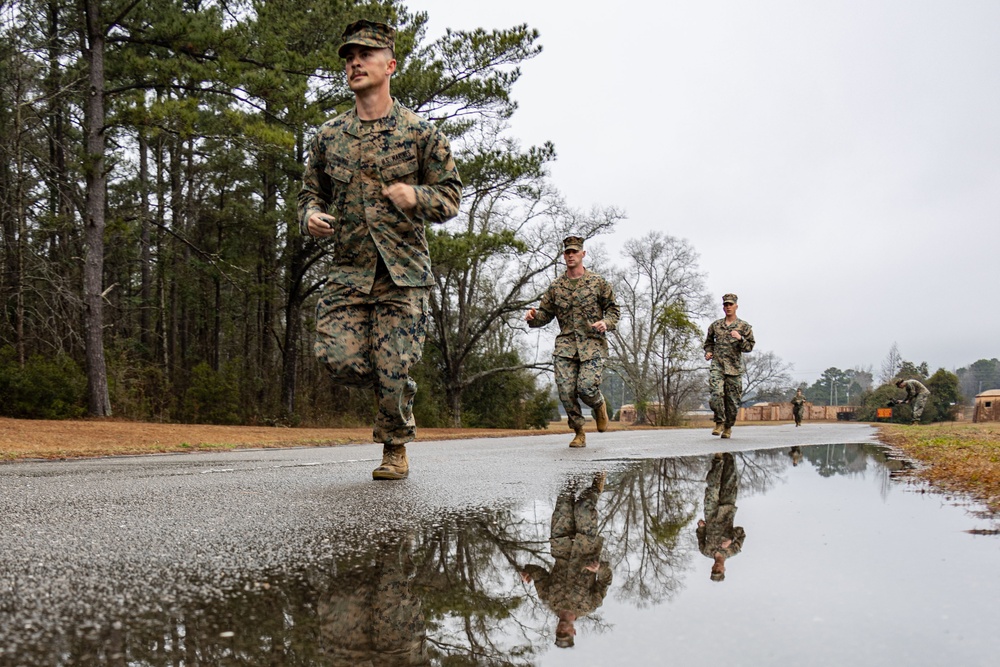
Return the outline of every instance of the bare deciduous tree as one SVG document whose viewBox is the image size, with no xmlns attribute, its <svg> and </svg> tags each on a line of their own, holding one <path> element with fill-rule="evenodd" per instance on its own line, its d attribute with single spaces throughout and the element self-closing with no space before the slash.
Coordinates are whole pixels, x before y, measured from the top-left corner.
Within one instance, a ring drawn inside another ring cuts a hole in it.
<svg viewBox="0 0 1000 667">
<path fill-rule="evenodd" d="M 754 352 L 743 355 L 745 370 L 743 378 L 743 396 L 749 399 L 759 396 L 763 399 L 771 400 L 776 396 L 785 394 L 795 384 L 790 374 L 793 365 L 785 362 L 772 351 L 765 352 Z"/>
<path fill-rule="evenodd" d="M 665 423 L 671 421 L 670 406 L 676 405 L 683 378 L 697 372 L 701 365 L 697 357 L 700 330 L 692 322 L 709 314 L 711 305 L 698 264 L 698 254 L 686 240 L 655 231 L 640 238 L 627 241 L 624 246 L 625 266 L 612 272 L 613 282 L 622 313 L 621 321 L 610 339 L 612 357 L 611 363 L 627 384 L 635 397 L 640 422 L 646 420 L 645 407 L 656 398 L 662 405 L 655 420 Z"/>
<path fill-rule="evenodd" d="M 887 384 L 891 382 L 899 371 L 903 361 L 897 343 L 894 341 L 889 351 L 881 364 L 879 378 L 880 384 Z"/>
</svg>

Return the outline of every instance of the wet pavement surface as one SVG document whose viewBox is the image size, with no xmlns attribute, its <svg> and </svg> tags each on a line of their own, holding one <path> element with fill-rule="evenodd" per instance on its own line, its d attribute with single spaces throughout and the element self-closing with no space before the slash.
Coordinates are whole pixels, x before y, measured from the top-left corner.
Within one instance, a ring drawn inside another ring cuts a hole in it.
<svg viewBox="0 0 1000 667">
<path fill-rule="evenodd" d="M 729 665 L 996 665 L 1000 550 L 997 521 L 963 498 L 940 495 L 897 474 L 909 465 L 873 442 L 874 430 L 858 424 L 738 427 L 729 442 L 711 437 L 705 429 L 588 434 L 587 449 L 569 450 L 567 435 L 412 444 L 410 479 L 399 483 L 369 481 L 381 451 L 379 445 L 272 450 L 0 465 L 0 665 L 269 665 L 635 665 L 723 661 Z"/>
</svg>

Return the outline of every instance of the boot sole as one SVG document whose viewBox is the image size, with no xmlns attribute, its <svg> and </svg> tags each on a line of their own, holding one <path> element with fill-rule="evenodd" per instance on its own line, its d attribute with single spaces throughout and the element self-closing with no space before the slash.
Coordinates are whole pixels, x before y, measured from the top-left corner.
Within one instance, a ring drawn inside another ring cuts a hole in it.
<svg viewBox="0 0 1000 667">
<path fill-rule="evenodd" d="M 406 479 L 408 476 L 408 471 L 404 473 L 400 473 L 392 471 L 376 469 L 372 474 L 373 480 L 384 481 L 396 481 Z"/>
</svg>

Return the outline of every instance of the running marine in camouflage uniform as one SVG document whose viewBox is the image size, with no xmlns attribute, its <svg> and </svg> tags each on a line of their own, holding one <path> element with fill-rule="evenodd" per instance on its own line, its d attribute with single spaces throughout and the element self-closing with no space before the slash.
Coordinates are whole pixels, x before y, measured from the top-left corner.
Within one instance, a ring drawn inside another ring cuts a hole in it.
<svg viewBox="0 0 1000 667">
<path fill-rule="evenodd" d="M 751 325 L 735 316 L 738 308 L 736 294 L 728 293 L 723 296 L 723 306 L 725 317 L 715 321 L 709 326 L 704 345 L 705 359 L 711 361 L 709 374 L 710 404 L 714 414 L 715 427 L 711 433 L 726 438 L 731 438 L 731 430 L 736 421 L 742 393 L 742 376 L 745 370 L 742 354 L 752 351 L 755 343 Z"/>
<path fill-rule="evenodd" d="M 425 224 L 443 222 L 457 215 L 462 186 L 447 138 L 432 124 L 402 106 L 390 96 L 389 81 L 397 66 L 394 51 L 394 28 L 362 19 L 347 26 L 338 55 L 344 58 L 347 83 L 355 95 L 355 107 L 322 124 L 308 148 L 302 188 L 297 201 L 302 232 L 328 242 L 330 271 L 317 308 L 317 339 L 314 350 L 339 385 L 374 390 L 378 405 L 372 438 L 384 444 L 382 464 L 373 471 L 373 479 L 404 479 L 409 471 L 405 445 L 414 439 L 416 429 L 412 409 L 417 384 L 408 376 L 411 366 L 420 360 L 425 336 L 429 285 L 433 284 Z"/>
<path fill-rule="evenodd" d="M 901 378 L 894 383 L 898 387 L 906 390 L 906 398 L 898 402 L 905 403 L 910 403 L 912 411 L 912 424 L 917 424 L 922 416 L 926 403 L 931 393 L 924 384 L 915 379 L 905 380 Z"/>
<path fill-rule="evenodd" d="M 578 236 L 568 236 L 563 241 L 567 271 L 551 284 L 543 296 L 538 309 L 530 308 L 525 318 L 530 328 L 542 327 L 556 318 L 561 331 L 556 338 L 553 358 L 555 379 L 560 399 L 567 413 L 569 425 L 576 434 L 569 447 L 585 447 L 584 419 L 578 399 L 593 409 L 597 430 L 603 432 L 607 429 L 608 417 L 606 402 L 600 390 L 603 369 L 608 353 L 607 331 L 614 331 L 620 317 L 620 309 L 616 302 L 611 286 L 603 277 L 584 268 L 583 261 L 586 254 L 583 248 L 584 239 Z"/>
<path fill-rule="evenodd" d="M 803 418 L 804 407 L 806 400 L 801 389 L 797 389 L 796 395 L 791 400 L 792 408 L 792 412 L 796 427 L 800 426 Z"/>
</svg>

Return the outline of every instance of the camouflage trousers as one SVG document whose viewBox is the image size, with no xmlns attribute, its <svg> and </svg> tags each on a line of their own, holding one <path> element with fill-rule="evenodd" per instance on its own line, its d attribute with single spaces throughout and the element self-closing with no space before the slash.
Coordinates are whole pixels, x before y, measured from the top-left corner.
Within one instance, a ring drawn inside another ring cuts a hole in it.
<svg viewBox="0 0 1000 667">
<path fill-rule="evenodd" d="M 727 453 L 714 457 L 709 471 L 706 477 L 706 487 L 704 497 L 705 547 L 703 553 L 711 557 L 720 549 L 723 542 L 734 537 L 734 525 L 738 487 L 738 477 L 733 454 Z"/>
<path fill-rule="evenodd" d="M 738 489 L 738 478 L 733 454 L 727 452 L 720 457 L 714 457 L 706 478 L 706 487 L 704 497 L 704 515 L 707 523 L 716 519 L 719 512 L 720 506 L 735 506 Z"/>
<path fill-rule="evenodd" d="M 572 488 L 566 488 L 558 495 L 551 521 L 551 538 L 573 537 L 579 534 L 596 537 L 598 526 L 596 509 L 599 493 L 594 486 L 590 486 L 576 496 Z"/>
<path fill-rule="evenodd" d="M 578 357 L 569 357 L 553 356 L 555 379 L 560 400 L 566 411 L 569 425 L 574 431 L 583 429 L 585 420 L 577 399 L 592 408 L 598 408 L 605 400 L 600 391 L 600 387 L 604 365 L 604 360 L 601 356 L 581 362 Z"/>
<path fill-rule="evenodd" d="M 928 399 L 929 394 L 919 394 L 914 397 L 911 405 L 912 407 L 912 412 L 913 420 L 919 420 L 921 417 Z"/>
<path fill-rule="evenodd" d="M 315 345 L 315 354 L 328 368 L 335 383 L 349 387 L 373 390 L 377 401 L 377 411 L 373 432 L 373 441 L 391 445 L 402 445 L 415 439 L 416 427 L 412 409 L 417 386 L 409 375 L 410 368 L 420 360 L 426 333 L 427 287 L 397 287 L 387 274 L 377 277 L 370 294 L 344 285 L 328 283 L 317 307 L 317 339 Z"/>
<path fill-rule="evenodd" d="M 727 375 L 723 373 L 722 369 L 713 364 L 709 373 L 710 405 L 716 422 L 723 422 L 725 426 L 731 427 L 735 424 L 741 399 L 742 389 L 742 377 L 738 375 Z"/>
<path fill-rule="evenodd" d="M 369 665 L 384 667 L 407 667 L 430 664 L 426 649 L 427 627 L 420 596 L 412 589 L 414 569 L 411 539 L 407 537 L 404 544 L 386 545 L 376 553 L 368 554 L 369 562 L 351 567 L 349 563 L 336 563 L 338 575 L 317 595 L 316 612 L 324 660 L 322 664 L 331 667 L 355 667 Z"/>
</svg>

